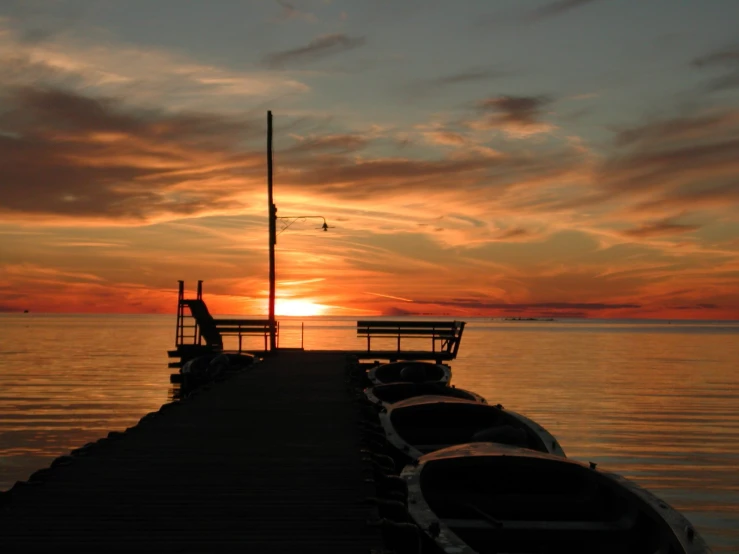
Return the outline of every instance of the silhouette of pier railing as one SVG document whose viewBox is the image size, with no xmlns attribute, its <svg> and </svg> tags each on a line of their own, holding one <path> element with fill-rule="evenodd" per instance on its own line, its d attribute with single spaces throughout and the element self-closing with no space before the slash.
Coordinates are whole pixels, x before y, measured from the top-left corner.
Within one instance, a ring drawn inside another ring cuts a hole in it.
<svg viewBox="0 0 739 554">
<path fill-rule="evenodd" d="M 198 281 L 196 298 L 185 298 L 183 281 L 178 281 L 178 295 L 176 349 L 168 351 L 170 358 L 179 358 L 179 361 L 171 362 L 170 367 L 179 367 L 192 358 L 216 352 L 242 353 L 247 352 L 260 356 L 272 353 L 269 341 L 271 326 L 269 319 L 229 319 L 212 317 L 203 298 L 203 281 Z M 367 350 L 342 350 L 343 354 L 355 356 L 359 360 L 366 359 L 394 361 L 399 360 L 434 360 L 438 363 L 446 362 L 456 358 L 466 322 L 454 321 L 396 321 L 365 320 L 357 322 L 357 337 L 367 338 Z M 300 346 L 289 350 L 303 350 L 304 338 L 304 326 L 300 322 L 300 327 L 288 325 L 286 329 L 288 342 L 295 344 L 299 338 Z M 224 337 L 237 337 L 239 350 L 224 348 Z M 280 324 L 275 320 L 275 350 L 285 350 L 279 346 Z M 261 346 L 255 349 L 253 339 L 246 349 L 244 341 L 247 337 L 261 339 Z M 392 343 L 389 349 L 383 347 L 385 343 Z M 401 338 L 404 342 L 401 349 Z"/>
<path fill-rule="evenodd" d="M 431 339 L 431 352 L 426 356 L 435 359 L 437 363 L 456 358 L 466 322 L 454 321 L 388 321 L 366 320 L 357 322 L 357 337 L 367 337 L 367 357 L 380 353 L 391 358 L 406 358 L 401 348 L 401 339 Z M 392 339 L 396 345 L 395 352 L 388 355 L 388 350 L 372 350 L 371 338 Z"/>
<path fill-rule="evenodd" d="M 176 337 L 176 350 L 169 352 L 170 357 L 190 358 L 206 352 L 224 351 L 224 336 L 236 336 L 238 340 L 238 352 L 242 351 L 244 338 L 248 336 L 261 336 L 264 340 L 264 352 L 268 351 L 268 343 L 271 327 L 269 319 L 233 319 L 215 318 L 211 315 L 205 302 L 202 297 L 202 280 L 198 281 L 196 298 L 185 298 L 184 289 L 184 281 L 179 280 L 178 286 L 177 326 Z M 279 324 L 275 322 L 276 335 L 279 336 Z M 254 352 L 254 348 L 249 348 L 250 352 Z"/>
</svg>

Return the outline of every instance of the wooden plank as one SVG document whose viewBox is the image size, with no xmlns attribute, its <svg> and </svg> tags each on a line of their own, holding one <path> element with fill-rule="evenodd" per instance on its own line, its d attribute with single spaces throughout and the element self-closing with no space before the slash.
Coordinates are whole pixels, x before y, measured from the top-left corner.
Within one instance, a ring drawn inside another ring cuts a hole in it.
<svg viewBox="0 0 739 554">
<path fill-rule="evenodd" d="M 392 329 L 371 329 L 364 331 L 358 329 L 358 336 L 397 336 L 406 337 L 417 336 L 421 338 L 437 337 L 442 338 L 454 338 L 455 334 L 445 331 L 440 331 L 421 329 L 417 330 L 411 329 L 396 330 Z"/>
<path fill-rule="evenodd" d="M 367 477 L 360 453 L 361 432 L 357 423 L 359 410 L 345 384 L 345 353 L 278 353 L 264 362 L 181 403 L 175 403 L 116 439 L 109 439 L 90 448 L 85 456 L 74 456 L 68 464 L 54 466 L 39 484 L 15 488 L 3 498 L 0 522 L 0 552 L 145 552 L 176 553 L 219 552 L 252 552 L 262 554 L 362 554 L 384 551 L 379 528 L 366 525 L 368 520 L 377 520 L 377 511 L 364 500 L 376 494 Z"/>
<path fill-rule="evenodd" d="M 357 322 L 357 327 L 376 328 L 427 328 L 450 329 L 456 328 L 456 322 L 438 322 L 416 321 L 365 321 L 361 320 Z"/>
<path fill-rule="evenodd" d="M 265 327 L 269 330 L 270 324 L 269 320 L 238 319 L 227 319 L 217 318 L 213 320 L 217 326 L 224 325 L 237 325 L 256 326 L 260 326 Z"/>
<path fill-rule="evenodd" d="M 242 335 L 250 334 L 254 334 L 258 335 L 269 334 L 269 328 L 259 327 L 244 327 L 238 326 L 236 327 L 217 327 L 218 331 L 222 334 L 244 334 Z"/>
</svg>

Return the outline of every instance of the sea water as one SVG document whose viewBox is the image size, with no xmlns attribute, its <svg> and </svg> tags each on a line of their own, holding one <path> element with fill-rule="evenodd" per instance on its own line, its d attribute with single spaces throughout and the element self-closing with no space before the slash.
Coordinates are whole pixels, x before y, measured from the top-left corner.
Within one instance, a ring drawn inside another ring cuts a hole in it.
<svg viewBox="0 0 739 554">
<path fill-rule="evenodd" d="M 688 517 L 716 552 L 739 552 L 739 322 L 616 321 L 596 320 L 517 321 L 469 318 L 457 360 L 451 362 L 454 385 L 482 394 L 488 401 L 533 418 L 555 435 L 571 459 L 596 462 L 599 468 L 623 474 L 660 496 Z M 174 346 L 175 316 L 152 315 L 76 315 L 0 314 L 0 490 L 5 490 L 68 451 L 107 434 L 133 425 L 143 416 L 173 398 L 166 351 Z M 366 340 L 356 338 L 355 318 L 281 318 L 280 346 L 313 349 L 366 349 Z M 263 338 L 254 338 L 247 348 L 263 348 Z M 408 348 L 426 348 L 429 343 L 408 341 Z M 387 344 L 373 340 L 373 347 L 395 347 L 394 340 Z"/>
</svg>

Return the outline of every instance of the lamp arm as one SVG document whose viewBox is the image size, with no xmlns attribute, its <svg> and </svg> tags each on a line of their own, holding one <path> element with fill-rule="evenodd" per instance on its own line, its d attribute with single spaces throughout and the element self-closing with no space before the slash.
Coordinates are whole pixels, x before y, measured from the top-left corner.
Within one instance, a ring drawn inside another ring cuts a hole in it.
<svg viewBox="0 0 739 554">
<path fill-rule="evenodd" d="M 295 222 L 300 221 L 304 221 L 307 219 L 322 219 L 323 225 L 324 230 L 328 228 L 326 220 L 324 216 L 316 215 L 303 215 L 299 216 L 289 216 L 281 217 L 275 216 L 274 219 L 277 220 L 284 220 L 288 223 L 284 223 L 282 229 L 276 234 L 278 235 L 292 226 Z"/>
</svg>

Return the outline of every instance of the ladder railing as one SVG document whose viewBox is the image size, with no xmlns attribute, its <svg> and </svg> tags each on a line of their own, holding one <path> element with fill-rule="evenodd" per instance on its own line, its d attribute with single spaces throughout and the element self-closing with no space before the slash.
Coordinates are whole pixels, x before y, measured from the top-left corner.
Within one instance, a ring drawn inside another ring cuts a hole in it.
<svg viewBox="0 0 739 554">
<path fill-rule="evenodd" d="M 242 339 L 248 336 L 263 336 L 265 341 L 264 352 L 268 350 L 267 339 L 274 333 L 276 345 L 279 338 L 279 321 L 271 322 L 265 319 L 234 319 L 214 318 L 210 313 L 203 299 L 203 281 L 199 280 L 197 286 L 197 293 L 195 299 L 185 297 L 184 281 L 178 280 L 177 320 L 176 333 L 176 348 L 181 350 L 201 347 L 218 351 L 224 350 L 224 337 L 238 337 L 238 352 L 242 351 L 243 344 Z M 302 346 L 302 330 L 301 332 L 301 348 Z"/>
<path fill-rule="evenodd" d="M 196 319 L 190 314 L 186 312 L 187 300 L 184 295 L 184 281 L 179 279 L 178 285 L 177 321 L 176 324 L 176 346 L 187 344 L 192 344 L 201 345 L 201 331 Z M 199 280 L 197 284 L 196 300 L 202 300 L 202 287 L 203 281 Z M 185 329 L 192 329 L 192 335 L 185 336 Z M 191 321 L 193 324 L 185 324 L 186 319 Z M 192 341 L 185 343 L 186 338 Z"/>
</svg>

